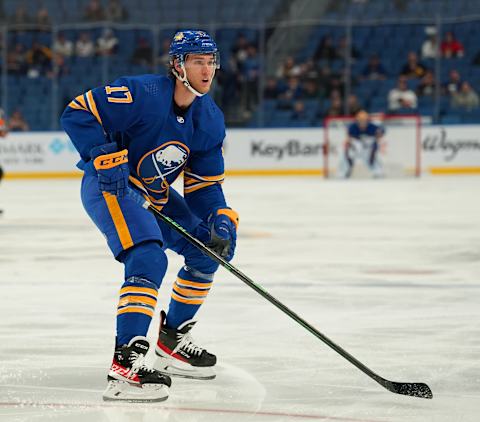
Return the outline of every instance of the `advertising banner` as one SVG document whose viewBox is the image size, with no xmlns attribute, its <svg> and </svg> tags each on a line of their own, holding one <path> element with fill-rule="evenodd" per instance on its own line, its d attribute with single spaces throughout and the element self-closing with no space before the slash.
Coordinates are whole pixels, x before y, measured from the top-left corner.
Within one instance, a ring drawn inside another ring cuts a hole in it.
<svg viewBox="0 0 480 422">
<path fill-rule="evenodd" d="M 225 166 L 228 175 L 285 175 L 289 174 L 308 175 L 322 175 L 324 167 L 324 134 L 322 128 L 288 129 L 228 129 L 224 147 Z M 65 132 L 22 132 L 9 134 L 4 138 L 0 138 L 0 162 L 7 177 L 12 178 L 79 177 L 82 173 L 75 167 L 80 157 Z M 421 132 L 421 165 L 422 173 L 435 175 L 450 174 L 480 174 L 480 125 L 453 125 L 451 126 L 423 126 Z M 412 143 L 405 143 L 406 147 L 410 148 Z"/>
</svg>

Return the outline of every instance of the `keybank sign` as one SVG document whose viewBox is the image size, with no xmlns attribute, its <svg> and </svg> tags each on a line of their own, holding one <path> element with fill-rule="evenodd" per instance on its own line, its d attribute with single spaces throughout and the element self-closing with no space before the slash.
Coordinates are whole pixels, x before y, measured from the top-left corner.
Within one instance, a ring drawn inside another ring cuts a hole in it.
<svg viewBox="0 0 480 422">
<path fill-rule="evenodd" d="M 267 142 L 263 140 L 256 141 L 254 140 L 251 141 L 251 153 L 252 157 L 258 156 L 265 157 L 270 157 L 276 160 L 281 160 L 288 157 L 309 156 L 322 156 L 323 144 L 319 143 L 312 144 L 303 142 L 303 143 L 296 139 L 291 139 L 281 145 Z"/>
</svg>

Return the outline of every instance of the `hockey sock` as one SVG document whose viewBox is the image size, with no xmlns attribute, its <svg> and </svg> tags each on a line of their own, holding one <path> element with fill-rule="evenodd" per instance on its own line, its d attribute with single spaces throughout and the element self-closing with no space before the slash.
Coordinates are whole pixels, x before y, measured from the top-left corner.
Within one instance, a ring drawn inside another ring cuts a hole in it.
<svg viewBox="0 0 480 422">
<path fill-rule="evenodd" d="M 117 311 L 117 346 L 128 344 L 131 339 L 136 336 L 146 336 L 152 318 L 154 314 L 157 299 L 158 289 L 160 286 L 167 268 L 167 259 L 165 254 L 160 245 L 154 242 L 148 242 L 136 246 L 127 252 L 123 260 L 125 267 L 125 280 L 120 291 L 120 296 Z"/>
<path fill-rule="evenodd" d="M 205 274 L 188 267 L 184 266 L 179 272 L 173 287 L 169 309 L 166 320 L 169 328 L 176 328 L 184 322 L 193 318 L 208 294 L 213 281 L 213 274 Z"/>
</svg>

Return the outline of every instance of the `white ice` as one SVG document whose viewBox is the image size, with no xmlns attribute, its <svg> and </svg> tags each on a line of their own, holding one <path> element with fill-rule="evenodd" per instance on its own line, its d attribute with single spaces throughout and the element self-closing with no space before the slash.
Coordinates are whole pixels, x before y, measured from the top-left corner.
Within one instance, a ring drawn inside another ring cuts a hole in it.
<svg viewBox="0 0 480 422">
<path fill-rule="evenodd" d="M 381 376 L 394 381 L 427 382 L 433 390 L 433 401 L 391 394 L 225 270 L 220 270 L 210 296 L 199 313 L 193 337 L 219 357 L 218 376 L 214 381 L 174 380 L 169 400 L 151 405 L 104 403 L 101 396 L 112 355 L 117 294 L 122 281 L 122 266 L 112 259 L 103 238 L 84 213 L 79 197 L 79 180 L 55 181 L 6 180 L 0 187 L 0 265 L 0 422 L 48 422 L 277 421 L 305 421 L 368 422 L 391 421 L 477 422 L 480 414 L 480 177 L 455 177 L 408 180 L 325 181 L 319 178 L 229 178 L 224 186 L 230 202 L 241 214 L 237 255 L 233 263 L 268 291 Z M 181 263 L 179 256 L 170 255 L 170 266 L 160 293 L 159 309 L 167 306 L 172 283 Z M 155 318 L 149 335 L 154 340 L 158 322 Z"/>
</svg>

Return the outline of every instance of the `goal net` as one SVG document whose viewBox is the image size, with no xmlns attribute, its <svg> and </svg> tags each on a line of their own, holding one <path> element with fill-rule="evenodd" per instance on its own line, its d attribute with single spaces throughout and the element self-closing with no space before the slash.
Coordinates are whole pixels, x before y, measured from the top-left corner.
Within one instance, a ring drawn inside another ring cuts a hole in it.
<svg viewBox="0 0 480 422">
<path fill-rule="evenodd" d="M 420 176 L 421 170 L 421 121 L 419 116 L 411 115 L 388 115 L 380 114 L 370 114 L 370 120 L 384 129 L 384 134 L 379 144 L 378 158 L 385 177 L 407 177 Z M 348 137 L 348 128 L 356 120 L 352 117 L 332 117 L 325 119 L 324 125 L 324 175 L 328 178 L 335 178 L 340 177 L 342 163 L 345 157 L 345 144 Z M 353 168 L 352 177 L 360 178 L 371 177 L 371 173 L 362 159 L 356 159 Z"/>
</svg>

